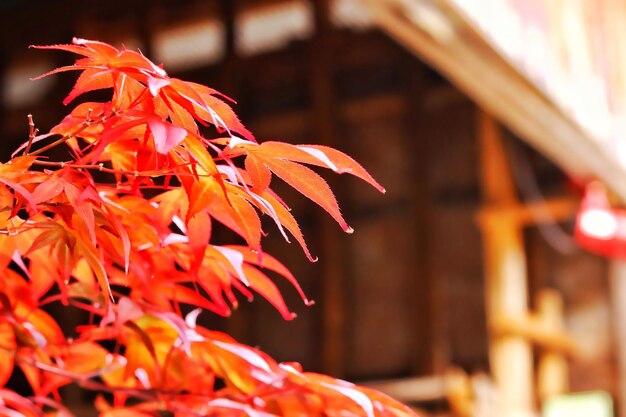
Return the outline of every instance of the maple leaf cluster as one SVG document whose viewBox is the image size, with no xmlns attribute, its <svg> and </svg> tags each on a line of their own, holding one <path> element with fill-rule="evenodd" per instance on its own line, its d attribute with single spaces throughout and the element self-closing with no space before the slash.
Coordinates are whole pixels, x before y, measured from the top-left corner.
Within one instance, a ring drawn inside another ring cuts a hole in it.
<svg viewBox="0 0 626 417">
<path fill-rule="evenodd" d="M 277 142 L 258 143 L 227 104 L 228 98 L 205 86 L 173 78 L 138 52 L 115 48 L 102 42 L 74 39 L 73 44 L 38 47 L 72 52 L 81 56 L 73 65 L 57 69 L 43 76 L 65 71 L 82 71 L 65 104 L 87 91 L 112 89 L 110 101 L 81 103 L 48 133 L 39 135 L 32 124 L 29 138 L 0 169 L 0 362 L 0 402 L 0 414 L 10 416 L 70 415 L 58 390 L 70 382 L 100 393 L 95 405 L 103 417 L 157 416 L 166 411 L 175 416 L 409 416 L 412 411 L 380 393 L 326 376 L 303 372 L 297 363 L 278 363 L 257 349 L 237 343 L 231 337 L 196 325 L 196 317 L 204 309 L 226 317 L 237 304 L 237 292 L 250 299 L 254 292 L 270 301 L 285 319 L 294 318 L 267 271 L 286 278 L 309 303 L 294 277 L 279 261 L 261 250 L 261 215 L 269 216 L 285 238 L 293 237 L 312 260 L 303 237 L 288 207 L 269 187 L 274 174 L 325 209 L 346 231 L 350 231 L 326 182 L 305 164 L 354 175 L 385 191 L 359 164 L 338 150 L 316 145 L 293 145 Z M 67 336 L 44 306 L 54 302 L 89 312 L 90 319 Z M 210 242 L 213 222 L 221 223 L 242 237 L 246 245 L 218 245 Z M 24 396 L 5 386 L 18 366 L 32 388 L 33 396 Z M 218 132 L 209 140 L 203 132 Z M 66 153 L 65 161 L 51 157 Z"/>
</svg>

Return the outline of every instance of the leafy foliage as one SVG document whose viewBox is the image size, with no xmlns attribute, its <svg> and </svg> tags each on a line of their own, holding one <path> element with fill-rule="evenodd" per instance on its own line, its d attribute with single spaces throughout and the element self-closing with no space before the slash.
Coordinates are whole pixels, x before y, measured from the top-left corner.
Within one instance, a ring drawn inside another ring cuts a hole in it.
<svg viewBox="0 0 626 417">
<path fill-rule="evenodd" d="M 71 383 L 112 396 L 98 398 L 95 404 L 103 417 L 155 416 L 166 410 L 176 416 L 407 416 L 412 412 L 382 394 L 325 376 L 303 372 L 296 363 L 277 363 L 258 350 L 238 343 L 228 336 L 196 325 L 196 318 L 203 309 L 226 317 L 237 304 L 236 292 L 250 298 L 254 292 L 267 299 L 288 320 L 294 317 L 267 272 L 272 271 L 289 281 L 309 303 L 292 274 L 276 259 L 262 251 L 260 214 L 270 216 L 286 239 L 290 234 L 311 258 L 303 237 L 286 204 L 269 188 L 274 174 L 325 209 L 346 232 L 350 230 L 327 183 L 305 164 L 354 175 L 385 191 L 358 163 L 337 150 L 315 145 L 293 145 L 276 142 L 258 143 L 218 92 L 207 87 L 173 78 L 138 52 L 117 49 L 102 42 L 74 39 L 73 44 L 37 47 L 71 52 L 82 56 L 73 65 L 50 72 L 82 71 L 65 104 L 89 90 L 112 89 L 111 101 L 81 103 L 47 134 L 39 135 L 32 124 L 28 141 L 18 148 L 9 162 L 0 165 L 0 307 L 0 386 L 4 386 L 18 366 L 35 393 L 27 398 L 6 388 L 0 390 L 0 414 L 10 416 L 71 415 L 63 405 L 58 389 Z M 75 329 L 76 337 L 70 338 L 42 307 L 54 301 L 89 312 L 91 321 Z M 227 246 L 211 243 L 211 227 L 216 220 L 243 237 L 247 245 Z M 64 161 L 53 160 L 49 151 L 65 145 L 71 157 Z M 200 132 L 208 126 L 218 133 L 210 140 Z M 184 317 L 180 305 L 196 307 Z"/>
</svg>

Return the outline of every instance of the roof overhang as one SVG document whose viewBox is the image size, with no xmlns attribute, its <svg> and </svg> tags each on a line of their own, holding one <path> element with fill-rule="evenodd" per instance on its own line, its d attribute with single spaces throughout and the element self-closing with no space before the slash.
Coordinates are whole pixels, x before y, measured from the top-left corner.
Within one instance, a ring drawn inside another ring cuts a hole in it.
<svg viewBox="0 0 626 417">
<path fill-rule="evenodd" d="M 497 50 L 449 0 L 362 0 L 379 26 L 393 38 L 438 71 L 461 90 L 518 136 L 547 156 L 569 173 L 577 177 L 600 179 L 613 189 L 622 199 L 626 201 L 626 170 L 585 130 Z"/>
</svg>

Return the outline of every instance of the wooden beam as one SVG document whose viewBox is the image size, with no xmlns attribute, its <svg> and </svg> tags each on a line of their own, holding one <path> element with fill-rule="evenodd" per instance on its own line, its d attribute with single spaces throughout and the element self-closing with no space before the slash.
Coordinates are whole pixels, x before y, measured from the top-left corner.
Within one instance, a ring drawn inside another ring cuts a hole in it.
<svg viewBox="0 0 626 417">
<path fill-rule="evenodd" d="M 495 337 L 522 337 L 532 343 L 547 350 L 561 354 L 576 355 L 578 351 L 577 345 L 572 337 L 567 334 L 563 329 L 556 328 L 542 317 L 535 315 L 528 315 L 524 317 L 516 317 L 500 316 L 491 319 L 489 324 L 490 330 Z"/>
<path fill-rule="evenodd" d="M 365 118 L 369 120 L 386 117 L 389 114 L 402 114 L 406 108 L 406 102 L 404 98 L 396 94 L 386 94 L 376 95 L 370 97 L 348 100 L 341 103 L 335 103 L 334 108 L 336 112 L 334 116 L 348 123 L 358 123 Z M 248 121 L 253 128 L 253 130 L 260 129 L 264 131 L 271 131 L 271 127 L 276 125 L 287 126 L 287 130 L 306 130 L 310 129 L 311 118 L 309 112 L 302 110 L 293 110 L 288 112 L 283 112 L 275 114 L 266 114 Z"/>
<path fill-rule="evenodd" d="M 483 218 L 500 215 L 507 216 L 520 225 L 520 227 L 535 225 L 541 223 L 561 222 L 573 219 L 580 205 L 579 199 L 568 197 L 559 197 L 557 198 L 551 198 L 545 201 L 532 202 L 524 204 L 515 203 L 496 207 L 486 207 L 478 213 L 478 221 L 481 223 Z"/>
<path fill-rule="evenodd" d="M 595 176 L 601 179 L 626 201 L 626 171 L 568 116 L 495 50 L 455 9 L 448 0 L 427 0 L 420 2 L 409 2 L 398 0 L 364 0 L 375 20 L 387 33 L 440 72 L 461 90 L 520 137 L 549 157 L 570 173 L 582 177 Z M 431 18 L 419 19 L 420 14 Z"/>
<path fill-rule="evenodd" d="M 392 93 L 383 94 L 343 101 L 338 107 L 338 110 L 341 114 L 341 119 L 349 123 L 359 124 L 363 119 L 371 120 L 375 120 L 384 118 L 391 114 L 395 115 L 405 113 L 407 106 L 405 98 L 400 95 Z"/>
<path fill-rule="evenodd" d="M 416 377 L 398 379 L 371 381 L 360 382 L 358 384 L 374 389 L 378 390 L 402 402 L 427 402 L 444 400 L 447 396 L 447 384 L 446 377 L 442 375 L 432 375 L 434 376 Z"/>
</svg>

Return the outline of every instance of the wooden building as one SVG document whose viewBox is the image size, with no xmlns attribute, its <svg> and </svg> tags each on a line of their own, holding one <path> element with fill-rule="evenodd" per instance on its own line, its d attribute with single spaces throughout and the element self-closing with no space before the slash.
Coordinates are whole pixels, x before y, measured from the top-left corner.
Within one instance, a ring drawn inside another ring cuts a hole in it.
<svg viewBox="0 0 626 417">
<path fill-rule="evenodd" d="M 72 85 L 72 73 L 32 83 L 28 78 L 70 61 L 67 55 L 27 49 L 30 44 L 67 43 L 74 35 L 139 48 L 176 76 L 210 85 L 237 99 L 236 111 L 260 140 L 277 139 L 298 143 L 322 143 L 343 150 L 362 163 L 388 189 L 385 197 L 348 178 L 329 178 L 355 236 L 346 236 L 319 210 L 284 190 L 318 262 L 310 265 L 295 246 L 288 247 L 272 229 L 264 248 L 289 265 L 316 306 L 308 308 L 287 288 L 288 301 L 300 318 L 287 323 L 264 301 L 243 305 L 231 319 L 207 318 L 214 328 L 226 330 L 243 342 L 259 346 L 279 360 L 300 361 L 306 368 L 357 381 L 371 381 L 434 415 L 478 415 L 475 386 L 493 387 L 494 396 L 507 403 L 503 417 L 530 415 L 544 397 L 563 391 L 606 390 L 626 408 L 626 323 L 619 313 L 626 312 L 626 283 L 621 283 L 622 266 L 579 250 L 570 238 L 579 195 L 572 183 L 595 176 L 625 198 L 624 164 L 611 155 L 620 140 L 597 119 L 580 124 L 584 105 L 567 110 L 539 71 L 519 54 L 512 57 L 497 44 L 498 32 L 475 10 L 481 3 L 444 0 L 110 0 L 105 2 L 12 0 L 0 4 L 0 75 L 2 79 L 0 113 L 6 155 L 27 133 L 26 114 L 33 113 L 38 126 L 50 127 L 64 115 L 60 100 Z M 603 96 L 615 130 L 619 127 L 622 91 Z M 601 2 L 616 32 L 623 12 L 612 14 L 607 2 Z M 610 85 L 624 86 L 621 75 L 611 72 Z M 521 2 L 489 2 L 494 7 L 506 3 L 514 13 Z M 578 0 L 574 15 L 591 6 Z"/>
</svg>

